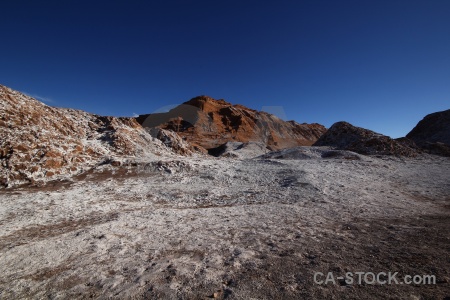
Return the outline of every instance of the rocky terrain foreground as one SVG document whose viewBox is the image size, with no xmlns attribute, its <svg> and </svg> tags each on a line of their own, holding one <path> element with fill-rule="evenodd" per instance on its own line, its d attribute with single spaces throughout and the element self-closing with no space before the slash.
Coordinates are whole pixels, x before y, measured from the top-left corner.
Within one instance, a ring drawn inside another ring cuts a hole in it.
<svg viewBox="0 0 450 300">
<path fill-rule="evenodd" d="M 182 116 L 171 115 L 145 115 L 141 119 L 104 117 L 80 111 L 50 107 L 14 90 L 0 85 L 0 299 L 371 299 L 448 299 L 450 295 L 450 157 L 445 156 L 449 137 L 447 111 L 427 116 L 405 139 L 395 139 L 340 121 L 327 130 L 318 124 L 300 124 L 282 121 L 271 115 L 201 96 L 184 103 L 191 106 Z M 347 272 L 398 273 L 399 282 L 405 275 L 436 276 L 436 284 L 349 284 L 342 279 L 326 285 L 314 282 L 315 272 L 344 276 Z"/>
<path fill-rule="evenodd" d="M 450 295 L 450 238 L 448 232 L 450 225 L 450 159 L 443 157 L 426 155 L 419 158 L 369 157 L 350 152 L 335 151 L 325 147 L 300 147 L 276 158 L 272 157 L 249 159 L 209 158 L 183 158 L 132 167 L 112 167 L 106 165 L 71 181 L 50 183 L 44 188 L 24 187 L 0 191 L 0 263 L 2 270 L 0 277 L 0 298 L 5 299 L 31 298 L 68 299 L 98 298 L 103 299 L 258 299 L 341 298 L 362 299 L 385 298 L 408 299 L 443 299 Z M 436 285 L 346 285 L 342 280 L 335 284 L 319 285 L 313 282 L 313 272 L 334 272 L 337 276 L 357 271 L 374 272 L 398 272 L 403 275 L 436 275 Z"/>
</svg>

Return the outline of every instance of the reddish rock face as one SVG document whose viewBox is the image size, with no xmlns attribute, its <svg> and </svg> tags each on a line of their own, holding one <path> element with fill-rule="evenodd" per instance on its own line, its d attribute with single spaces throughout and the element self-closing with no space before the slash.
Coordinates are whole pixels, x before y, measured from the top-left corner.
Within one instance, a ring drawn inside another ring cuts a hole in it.
<svg viewBox="0 0 450 300">
<path fill-rule="evenodd" d="M 327 130 L 320 124 L 299 124 L 292 121 L 286 122 L 270 114 L 249 109 L 240 105 L 232 105 L 223 100 L 216 100 L 205 96 L 197 97 L 172 110 L 168 113 L 140 116 L 137 121 L 133 118 L 103 117 L 72 109 L 54 108 L 21 93 L 0 85 L 0 186 L 10 186 L 31 182 L 37 183 L 83 172 L 100 164 L 113 162 L 117 165 L 121 165 L 120 161 L 130 158 L 136 159 L 142 156 L 176 153 L 186 155 L 196 152 L 207 153 L 207 149 L 214 148 L 229 141 L 248 142 L 259 142 L 271 149 L 279 149 L 301 145 L 310 145 Z M 143 128 L 139 123 L 146 127 L 160 127 L 156 131 Z"/>
<path fill-rule="evenodd" d="M 111 160 L 112 157 L 122 157 L 143 155 L 155 145 L 151 136 L 132 118 L 125 118 L 103 117 L 72 109 L 66 109 L 50 107 L 36 100 L 21 93 L 0 85 L 0 186 L 7 186 L 53 178 L 53 176 L 75 174 L 85 171 L 102 162 Z"/>
<path fill-rule="evenodd" d="M 271 114 L 250 109 L 240 105 L 233 105 L 223 100 L 218 100 L 205 96 L 200 96 L 190 100 L 166 113 L 140 115 L 136 120 L 144 127 L 156 127 L 173 130 L 189 142 L 207 149 L 211 149 L 231 141 L 244 142 L 259 142 L 267 145 L 270 150 L 275 150 L 297 146 L 311 145 L 326 131 L 325 127 L 319 124 L 300 124 L 293 121 L 286 122 Z"/>
</svg>

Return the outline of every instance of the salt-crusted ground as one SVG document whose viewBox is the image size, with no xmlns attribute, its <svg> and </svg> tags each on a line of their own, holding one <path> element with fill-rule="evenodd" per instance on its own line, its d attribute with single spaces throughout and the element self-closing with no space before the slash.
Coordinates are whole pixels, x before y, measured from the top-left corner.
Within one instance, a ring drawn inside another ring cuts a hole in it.
<svg viewBox="0 0 450 300">
<path fill-rule="evenodd" d="M 292 152 L 244 160 L 225 158 L 182 158 L 112 169 L 106 166 L 70 182 L 54 183 L 42 188 L 24 187 L 0 191 L 0 299 L 32 298 L 67 299 L 88 298 L 203 299 L 209 297 L 233 299 L 366 298 L 441 299 L 450 296 L 450 159 L 433 156 L 405 159 L 390 157 L 370 157 L 347 153 L 323 153 L 327 150 L 303 148 L 298 155 Z M 404 275 L 436 275 L 437 285 L 347 285 L 341 281 L 334 285 L 318 285 L 313 282 L 313 272 L 334 272 L 335 276 L 357 271 L 372 272 L 397 272 Z"/>
</svg>

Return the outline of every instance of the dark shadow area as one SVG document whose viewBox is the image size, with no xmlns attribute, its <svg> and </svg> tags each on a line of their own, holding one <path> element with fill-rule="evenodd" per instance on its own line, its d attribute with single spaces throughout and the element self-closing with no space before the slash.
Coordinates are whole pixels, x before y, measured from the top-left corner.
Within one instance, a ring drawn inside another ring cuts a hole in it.
<svg viewBox="0 0 450 300">
<path fill-rule="evenodd" d="M 223 144 L 219 146 L 214 148 L 206 149 L 208 150 L 208 154 L 213 156 L 218 157 L 225 152 L 226 148 L 226 144 Z"/>
</svg>

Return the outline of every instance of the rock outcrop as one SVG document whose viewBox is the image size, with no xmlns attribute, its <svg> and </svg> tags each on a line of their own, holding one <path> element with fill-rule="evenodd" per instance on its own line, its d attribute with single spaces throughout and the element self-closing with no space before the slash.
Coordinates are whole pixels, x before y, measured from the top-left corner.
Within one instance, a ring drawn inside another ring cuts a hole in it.
<svg viewBox="0 0 450 300">
<path fill-rule="evenodd" d="M 366 155 L 394 155 L 412 157 L 416 156 L 418 152 L 414 146 L 400 140 L 396 140 L 389 137 L 370 130 L 354 126 L 346 122 L 337 122 L 330 127 L 327 132 L 318 139 L 314 146 L 330 146 L 342 150 L 347 150 Z"/>
<path fill-rule="evenodd" d="M 218 100 L 205 96 L 199 96 L 188 101 L 166 113 L 140 115 L 136 120 L 144 127 L 157 127 L 174 131 L 192 144 L 208 149 L 216 148 L 228 142 L 240 142 L 244 143 L 253 142 L 265 144 L 269 150 L 275 150 L 303 145 L 311 145 L 326 131 L 325 127 L 319 124 L 302 124 L 292 121 L 284 121 L 275 116 L 268 113 L 253 110 L 240 105 L 233 105 L 223 100 Z"/>
<path fill-rule="evenodd" d="M 450 110 L 433 113 L 425 116 L 405 137 L 415 142 L 419 147 L 428 152 L 441 155 L 450 156 Z"/>
<path fill-rule="evenodd" d="M 153 138 L 132 118 L 103 117 L 72 109 L 54 108 L 21 93 L 0 85 L 0 186 L 11 186 L 23 183 L 37 182 L 37 183 L 81 173 L 97 165 L 104 163 L 112 163 L 116 165 L 129 158 L 152 157 L 169 150 L 157 140 Z"/>
<path fill-rule="evenodd" d="M 423 145 L 427 143 L 434 143 L 438 142 L 450 145 L 450 108 L 449 110 L 433 113 L 425 116 L 406 136 L 408 138 L 414 141 L 419 146 Z"/>
</svg>

